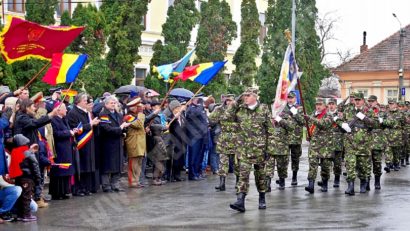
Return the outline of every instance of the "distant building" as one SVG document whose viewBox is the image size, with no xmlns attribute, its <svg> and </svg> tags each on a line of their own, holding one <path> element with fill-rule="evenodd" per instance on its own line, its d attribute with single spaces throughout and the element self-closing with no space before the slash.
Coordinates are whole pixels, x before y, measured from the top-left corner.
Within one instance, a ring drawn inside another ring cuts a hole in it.
<svg viewBox="0 0 410 231">
<path fill-rule="evenodd" d="M 399 86 L 399 46 L 400 32 L 398 31 L 368 50 L 366 43 L 366 36 L 364 33 L 363 44 L 360 48 L 360 54 L 349 61 L 342 64 L 332 71 L 340 77 L 342 88 L 342 98 L 348 96 L 350 92 L 362 92 L 366 98 L 371 95 L 376 95 L 380 103 L 386 104 L 389 98 L 397 100 L 400 93 Z M 404 28 L 405 34 L 403 45 L 404 58 L 403 62 L 404 70 L 404 83 L 405 93 L 404 100 L 410 100 L 410 24 Z"/>
<path fill-rule="evenodd" d="M 149 64 L 153 54 L 152 47 L 155 42 L 159 39 L 163 41 L 163 37 L 161 36 L 162 26 L 166 21 L 168 7 L 174 4 L 174 0 L 151 0 L 148 6 L 148 12 L 141 20 L 141 24 L 143 24 L 145 28 L 142 34 L 142 44 L 139 50 L 139 53 L 142 58 L 140 62 L 134 64 L 135 68 L 134 74 L 135 78 L 133 82 L 141 86 L 149 71 Z M 231 7 L 231 11 L 233 19 L 237 24 L 238 30 L 238 37 L 228 49 L 228 57 L 225 58 L 229 60 L 225 74 L 229 77 L 235 67 L 232 63 L 233 56 L 240 45 L 240 38 L 241 0 L 227 0 Z M 2 8 L 3 24 L 8 15 L 11 15 L 23 17 L 25 16 L 25 11 L 24 0 L 2 0 Z M 57 23 L 59 22 L 62 12 L 67 11 L 72 14 L 78 3 L 81 2 L 85 4 L 90 3 L 99 8 L 102 4 L 101 0 L 60 0 L 55 15 Z M 267 0 L 256 0 L 260 21 L 264 26 L 265 18 L 265 12 L 267 8 Z M 189 48 L 193 48 L 195 44 L 198 26 L 191 32 L 191 40 Z M 266 34 L 266 28 L 262 26 L 260 36 L 258 40 L 261 45 Z M 200 5 L 203 0 L 195 0 L 198 11 L 200 9 Z M 259 56 L 256 61 L 258 66 L 262 62 Z"/>
</svg>

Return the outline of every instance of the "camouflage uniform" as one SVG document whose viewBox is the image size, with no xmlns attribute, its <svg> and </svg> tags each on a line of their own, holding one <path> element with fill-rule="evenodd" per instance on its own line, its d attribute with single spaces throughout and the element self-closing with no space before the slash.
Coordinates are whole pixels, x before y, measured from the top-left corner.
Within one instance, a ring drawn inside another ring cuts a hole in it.
<svg viewBox="0 0 410 231">
<path fill-rule="evenodd" d="M 361 181 L 361 185 L 366 184 L 368 177 L 370 177 L 369 161 L 370 161 L 371 150 L 370 148 L 372 139 L 370 132 L 371 129 L 374 125 L 374 112 L 365 106 L 360 107 L 362 108 L 348 107 L 344 111 L 342 119 L 336 121 L 337 124 L 342 127 L 344 122 L 348 124 L 351 129 L 351 132 L 345 134 L 344 144 L 346 155 L 345 157 L 347 174 L 347 181 L 351 183 L 354 188 L 353 183 L 357 175 Z M 367 116 L 361 121 L 356 115 L 360 112 Z M 364 98 L 362 93 L 357 93 L 357 96 L 360 100 Z"/>
<path fill-rule="evenodd" d="M 403 126 L 404 120 L 403 113 L 397 109 L 395 110 L 389 110 L 387 113 L 387 117 L 385 121 L 383 121 L 383 125 L 385 125 L 388 129 L 385 130 L 389 146 L 393 155 L 393 160 L 392 160 L 394 167 L 395 171 L 399 169 L 399 164 L 403 147 L 402 137 L 403 135 L 403 129 L 402 124 Z"/>
<path fill-rule="evenodd" d="M 274 173 L 275 163 L 277 170 L 279 179 L 277 182 L 279 185 L 279 189 L 284 189 L 284 179 L 287 178 L 287 173 L 289 162 L 289 144 L 288 137 L 292 134 L 295 127 L 294 121 L 288 113 L 283 112 L 279 115 L 281 118 L 280 122 L 275 121 L 274 126 L 269 133 L 273 135 L 272 139 L 268 139 L 268 144 L 267 151 L 270 157 L 266 165 L 266 173 L 268 180 L 268 191 L 270 191 L 270 179 L 274 177 Z"/>
<path fill-rule="evenodd" d="M 376 120 L 378 121 L 375 121 L 374 127 L 371 131 L 372 136 L 371 147 L 371 161 L 373 165 L 374 166 L 369 166 L 369 168 L 373 167 L 373 173 L 375 177 L 380 177 L 382 174 L 382 154 L 385 149 L 387 145 L 387 139 L 381 125 L 380 120 Z M 377 106 L 375 107 L 371 107 L 370 110 L 373 111 L 376 117 L 381 118 L 379 114 L 380 110 L 381 109 Z"/>
<path fill-rule="evenodd" d="M 406 166 L 406 162 L 409 163 L 409 158 L 408 160 L 409 154 L 409 149 L 410 149 L 409 145 L 410 131 L 410 114 L 408 110 L 407 110 L 402 111 L 403 120 L 402 118 L 403 136 L 402 141 L 403 145 L 403 148 L 401 158 L 401 163 L 404 168 Z M 404 104 L 403 102 L 403 106 L 405 106 Z"/>
<path fill-rule="evenodd" d="M 291 105 L 287 104 L 283 112 L 286 113 L 290 113 L 290 108 L 294 107 L 298 109 L 298 114 L 294 117 L 292 117 L 295 127 L 293 130 L 293 132 L 289 134 L 288 138 L 289 142 L 289 147 L 291 155 L 291 167 L 294 174 L 296 174 L 299 169 L 299 166 L 300 158 L 302 154 L 302 149 L 301 147 L 303 135 L 303 128 L 305 125 L 302 115 L 302 108 L 297 105 Z M 295 97 L 295 94 L 292 92 L 290 92 L 289 95 Z"/>
<path fill-rule="evenodd" d="M 383 123 L 379 123 L 382 130 L 382 136 L 384 137 L 385 141 L 383 153 L 385 157 L 385 160 L 386 166 L 384 169 L 387 171 L 385 172 L 390 172 L 390 167 L 392 167 L 393 156 L 392 149 L 391 149 L 387 139 L 388 131 L 389 130 L 388 126 L 386 126 L 387 123 L 385 122 Z M 381 111 L 378 113 L 378 117 L 384 120 L 386 120 L 388 115 L 387 111 Z"/>
<path fill-rule="evenodd" d="M 218 175 L 226 177 L 228 173 L 229 169 L 229 160 L 230 156 L 235 156 L 237 143 L 236 140 L 236 135 L 238 127 L 234 121 L 231 121 L 226 118 L 225 112 L 227 109 L 227 105 L 222 105 L 215 108 L 213 112 L 209 116 L 210 122 L 215 123 L 219 123 L 221 127 L 221 133 L 218 139 L 217 144 L 217 151 L 220 155 L 220 161 Z M 235 165 L 234 167 L 235 173 L 237 176 L 238 170 L 237 161 L 235 161 Z"/>
<path fill-rule="evenodd" d="M 319 118 L 320 114 L 316 114 L 312 115 L 309 121 L 309 127 L 312 132 L 312 136 L 311 136 L 308 155 L 309 161 L 309 166 L 308 179 L 313 181 L 316 179 L 318 166 L 321 165 L 321 176 L 323 180 L 329 180 L 332 164 L 332 158 L 334 157 L 332 139 L 328 139 L 331 137 L 332 122 L 332 118 L 325 110 L 323 118 Z"/>
<path fill-rule="evenodd" d="M 338 123 L 333 122 L 332 125 L 331 133 L 332 141 L 332 150 L 334 154 L 333 163 L 333 170 L 335 177 L 335 178 L 339 178 L 342 173 L 342 163 L 343 159 L 342 155 L 343 149 L 343 143 L 344 131 L 336 124 Z M 336 110 L 337 111 L 333 112 L 328 111 L 328 113 L 332 118 L 338 116 L 338 111 Z"/>
<path fill-rule="evenodd" d="M 271 115 L 268 106 L 258 103 L 254 109 L 252 109 L 245 105 L 237 105 L 227 110 L 227 119 L 233 119 L 237 124 L 238 128 L 237 132 L 238 140 L 238 146 L 235 148 L 241 157 L 239 167 L 239 180 L 237 190 L 238 193 L 247 193 L 249 189 L 249 177 L 252 166 L 255 170 L 255 180 L 258 192 L 265 192 L 266 188 L 265 179 L 266 176 L 265 171 L 265 163 L 267 143 L 269 140 L 273 138 L 269 131 L 272 131 Z"/>
</svg>

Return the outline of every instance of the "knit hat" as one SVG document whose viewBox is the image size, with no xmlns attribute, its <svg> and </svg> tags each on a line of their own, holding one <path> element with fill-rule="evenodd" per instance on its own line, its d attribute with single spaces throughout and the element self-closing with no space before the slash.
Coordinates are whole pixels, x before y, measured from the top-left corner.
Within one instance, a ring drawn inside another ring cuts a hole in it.
<svg viewBox="0 0 410 231">
<path fill-rule="evenodd" d="M 169 105 L 169 109 L 172 111 L 176 108 L 181 106 L 180 102 L 178 100 L 174 100 L 170 102 Z"/>
</svg>

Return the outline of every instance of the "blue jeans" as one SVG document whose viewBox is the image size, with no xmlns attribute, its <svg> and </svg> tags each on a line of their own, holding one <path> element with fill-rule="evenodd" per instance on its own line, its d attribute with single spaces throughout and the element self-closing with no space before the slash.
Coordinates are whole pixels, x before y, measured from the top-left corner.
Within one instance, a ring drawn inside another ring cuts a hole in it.
<svg viewBox="0 0 410 231">
<path fill-rule="evenodd" d="M 8 186 L 10 187 L 6 187 L 0 190 L 0 214 L 8 212 L 12 209 L 15 203 L 21 194 L 22 192 L 22 190 L 20 186 Z"/>
<path fill-rule="evenodd" d="M 204 154 L 204 138 L 200 139 L 199 139 L 192 144 L 192 145 L 188 147 L 188 160 L 189 166 L 188 164 L 189 170 L 189 179 L 193 179 L 200 176 L 201 170 L 201 165 L 203 160 Z"/>
</svg>

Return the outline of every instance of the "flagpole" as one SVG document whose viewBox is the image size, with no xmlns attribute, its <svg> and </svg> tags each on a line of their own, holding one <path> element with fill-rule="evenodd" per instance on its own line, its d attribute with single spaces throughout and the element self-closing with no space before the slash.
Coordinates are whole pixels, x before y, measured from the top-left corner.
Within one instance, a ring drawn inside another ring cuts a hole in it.
<svg viewBox="0 0 410 231">
<path fill-rule="evenodd" d="M 177 80 L 174 80 L 169 89 L 164 97 L 163 101 L 161 103 L 160 107 L 162 108 L 164 105 L 166 101 L 166 100 L 168 97 L 171 91 L 174 87 L 176 84 Z"/>
<path fill-rule="evenodd" d="M 68 94 L 72 87 L 75 81 L 71 82 L 68 89 L 67 88 L 67 92 L 64 96 L 62 100 L 60 105 L 59 105 L 58 109 L 61 109 L 59 108 L 63 105 L 61 104 L 64 104 L 64 101 L 68 95 Z"/>
<path fill-rule="evenodd" d="M 47 62 L 40 70 L 40 71 L 35 74 L 30 80 L 28 83 L 26 83 L 24 87 L 23 88 L 23 89 L 27 89 L 33 82 L 33 81 L 37 79 L 44 70 L 49 66 L 51 62 Z"/>
<path fill-rule="evenodd" d="M 299 92 L 300 100 L 301 100 L 301 104 L 303 111 L 304 116 L 306 116 L 307 115 L 302 92 L 301 83 L 299 77 L 300 76 L 297 76 L 297 84 Z M 288 41 L 294 56 L 295 60 L 296 60 L 295 52 L 291 38 L 291 35 L 289 30 L 287 29 L 285 32 L 285 37 L 286 37 Z M 307 131 L 308 138 L 310 139 L 312 135 L 310 132 L 309 127 L 309 125 L 307 121 L 305 121 L 305 124 Z M 297 73 L 295 74 L 299 75 Z M 293 31 L 292 34 L 293 36 Z"/>
</svg>

